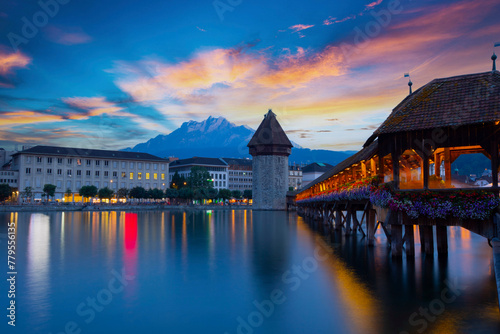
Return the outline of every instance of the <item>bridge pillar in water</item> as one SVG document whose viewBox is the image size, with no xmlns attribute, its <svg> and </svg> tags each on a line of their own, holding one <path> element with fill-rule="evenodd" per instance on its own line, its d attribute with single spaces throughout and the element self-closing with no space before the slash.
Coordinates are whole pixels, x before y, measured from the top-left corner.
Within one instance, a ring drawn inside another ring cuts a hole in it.
<svg viewBox="0 0 500 334">
<path fill-rule="evenodd" d="M 414 242 L 414 225 L 404 225 L 404 239 L 405 249 L 407 256 L 413 256 L 415 255 Z"/>
<path fill-rule="evenodd" d="M 434 245 L 433 230 L 433 226 L 431 225 L 420 225 L 419 228 L 420 236 L 421 248 L 421 252 L 425 253 L 426 254 L 434 254 Z"/>
<path fill-rule="evenodd" d="M 437 248 L 438 254 L 447 254 L 448 252 L 448 243 L 447 226 L 436 226 L 436 236 Z"/>
<path fill-rule="evenodd" d="M 374 236 L 375 236 L 376 216 L 376 210 L 374 209 L 369 209 L 368 212 L 366 222 L 367 235 L 368 243 L 369 246 L 373 246 L 375 242 Z"/>
</svg>

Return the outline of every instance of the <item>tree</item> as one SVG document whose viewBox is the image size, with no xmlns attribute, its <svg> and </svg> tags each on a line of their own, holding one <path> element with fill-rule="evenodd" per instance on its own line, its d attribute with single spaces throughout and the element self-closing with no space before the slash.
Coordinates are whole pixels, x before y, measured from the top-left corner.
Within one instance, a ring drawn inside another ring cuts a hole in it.
<svg viewBox="0 0 500 334">
<path fill-rule="evenodd" d="M 142 187 L 135 187 L 130 190 L 129 195 L 132 198 L 138 198 L 136 199 L 146 198 L 147 193 L 145 189 Z"/>
<path fill-rule="evenodd" d="M 244 189 L 243 196 L 243 197 L 249 200 L 250 199 L 252 199 L 252 190 L 250 189 L 246 189 L 245 191 Z"/>
<path fill-rule="evenodd" d="M 10 197 L 12 192 L 12 191 L 11 187 L 7 184 L 0 184 L 0 201 L 4 201 Z"/>
<path fill-rule="evenodd" d="M 170 184 L 170 188 L 177 189 L 179 190 L 187 185 L 187 181 L 185 177 L 182 175 L 181 177 L 178 172 L 176 170 L 172 178 L 172 182 Z"/>
<path fill-rule="evenodd" d="M 117 194 L 116 192 L 118 198 L 126 198 L 128 195 L 129 191 L 125 188 L 121 188 L 117 190 Z"/>
<path fill-rule="evenodd" d="M 107 187 L 99 189 L 98 193 L 98 197 L 101 199 L 109 199 L 113 196 L 114 192 L 113 190 Z"/>
<path fill-rule="evenodd" d="M 165 190 L 165 195 L 166 197 L 171 199 L 176 198 L 179 196 L 179 191 L 177 189 L 171 188 L 169 188 Z"/>
<path fill-rule="evenodd" d="M 232 194 L 230 190 L 228 189 L 220 189 L 217 197 L 223 199 L 223 200 L 227 200 L 231 198 Z"/>
<path fill-rule="evenodd" d="M 187 200 L 189 200 L 194 198 L 194 194 L 193 189 L 192 189 L 188 187 L 183 187 L 183 188 L 179 190 L 179 196 L 177 197 Z"/>
<path fill-rule="evenodd" d="M 213 182 L 209 172 L 208 172 L 206 168 L 198 166 L 193 166 L 191 169 L 190 174 L 187 180 L 188 186 L 194 190 L 196 189 L 207 188 L 212 188 L 213 186 Z"/>
<path fill-rule="evenodd" d="M 72 195 L 72 192 L 70 188 L 67 188 L 66 193 L 65 191 L 65 195 L 70 196 Z"/>
<path fill-rule="evenodd" d="M 55 195 L 56 186 L 51 184 L 45 184 L 43 188 L 44 195 L 45 193 L 48 199 L 48 197 L 51 197 L 53 198 Z"/>
<path fill-rule="evenodd" d="M 98 194 L 98 190 L 96 186 L 91 185 L 89 186 L 82 186 L 79 191 L 79 195 L 85 198 L 91 198 L 97 195 Z"/>
<path fill-rule="evenodd" d="M 32 191 L 32 187 L 27 187 L 22 191 L 21 195 L 24 199 L 28 199 L 29 198 L 30 200 L 30 202 L 33 195 Z"/>
<path fill-rule="evenodd" d="M 151 198 L 156 200 L 161 199 L 165 196 L 164 195 L 163 191 L 157 188 L 153 189 L 149 189 L 147 192 L 148 198 Z"/>
<path fill-rule="evenodd" d="M 208 188 L 206 189 L 205 190 L 206 194 L 208 199 L 215 199 L 217 197 L 218 193 L 218 191 L 214 188 Z"/>
<path fill-rule="evenodd" d="M 237 190 L 234 190 L 230 193 L 232 193 L 232 197 L 236 199 L 241 199 L 242 195 L 241 191 Z"/>
</svg>

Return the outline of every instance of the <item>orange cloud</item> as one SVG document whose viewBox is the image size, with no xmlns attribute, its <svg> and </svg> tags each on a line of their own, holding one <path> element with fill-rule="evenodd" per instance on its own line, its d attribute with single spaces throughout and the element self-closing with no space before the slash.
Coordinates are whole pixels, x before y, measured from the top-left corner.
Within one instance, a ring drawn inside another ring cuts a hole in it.
<svg viewBox="0 0 500 334">
<path fill-rule="evenodd" d="M 88 111 L 84 114 L 72 114 L 68 119 L 85 119 L 92 116 L 97 116 L 105 113 L 110 114 L 115 113 L 123 109 L 118 107 L 112 102 L 106 101 L 105 97 L 94 97 L 90 98 L 84 97 L 72 97 L 70 98 L 63 98 L 62 100 L 67 104 L 72 107 Z"/>
<path fill-rule="evenodd" d="M 33 111 L 21 110 L 20 111 L 10 112 L 6 112 L 1 114 L 0 122 L 0 126 L 6 126 L 11 127 L 17 125 L 34 123 L 49 122 L 60 121 L 63 119 L 57 115 L 50 115 L 37 112 Z"/>
<path fill-rule="evenodd" d="M 4 76 L 12 73 L 14 68 L 23 68 L 27 66 L 31 61 L 32 59 L 18 51 L 17 52 L 9 53 L 5 51 L 0 48 L 0 75 Z"/>
<path fill-rule="evenodd" d="M 314 27 L 314 25 L 310 25 L 299 24 L 291 26 L 288 29 L 292 30 L 294 33 L 297 32 L 308 29 Z"/>
</svg>

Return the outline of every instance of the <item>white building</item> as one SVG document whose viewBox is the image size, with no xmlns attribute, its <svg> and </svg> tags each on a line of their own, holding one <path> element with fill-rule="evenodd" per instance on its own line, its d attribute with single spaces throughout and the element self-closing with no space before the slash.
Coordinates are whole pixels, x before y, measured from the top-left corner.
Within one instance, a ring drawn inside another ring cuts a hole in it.
<svg viewBox="0 0 500 334">
<path fill-rule="evenodd" d="M 228 189 L 232 191 L 237 190 L 241 191 L 242 193 L 246 190 L 252 190 L 253 175 L 252 168 L 252 159 L 223 158 L 221 159 L 228 164 Z"/>
<path fill-rule="evenodd" d="M 193 157 L 194 158 L 175 160 L 170 163 L 169 172 L 169 182 L 171 182 L 176 171 L 181 176 L 183 176 L 187 179 L 189 176 L 192 167 L 196 166 L 203 167 L 210 173 L 211 180 L 213 181 L 213 187 L 216 189 L 228 189 L 228 164 L 221 159 L 217 158 Z"/>
<path fill-rule="evenodd" d="M 302 169 L 300 165 L 290 165 L 289 168 L 289 178 L 288 176 L 289 184 L 289 188 L 293 188 L 293 190 L 297 190 L 300 189 L 303 181 Z"/>
<path fill-rule="evenodd" d="M 19 171 L 18 182 L 18 188 L 21 192 L 27 187 L 31 187 L 35 201 L 41 197 L 45 183 L 56 185 L 55 199 L 62 199 L 68 189 L 74 194 L 78 194 L 79 189 L 83 186 L 95 185 L 98 189 L 107 187 L 115 191 L 120 188 L 130 189 L 138 186 L 148 189 L 158 188 L 164 190 L 168 187 L 169 164 L 167 160 L 145 153 L 115 151 L 47 146 L 36 146 L 13 154 L 12 170 Z"/>
</svg>

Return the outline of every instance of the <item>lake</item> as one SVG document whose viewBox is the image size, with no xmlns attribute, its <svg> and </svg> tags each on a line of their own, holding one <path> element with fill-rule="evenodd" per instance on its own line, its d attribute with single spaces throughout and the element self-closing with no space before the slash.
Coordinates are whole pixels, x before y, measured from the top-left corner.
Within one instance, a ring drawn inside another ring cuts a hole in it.
<svg viewBox="0 0 500 334">
<path fill-rule="evenodd" d="M 2 333 L 65 333 L 321 333 L 500 333 L 500 319 L 491 250 L 485 239 L 460 228 L 449 228 L 449 254 L 442 258 L 421 255 L 417 237 L 415 258 L 392 259 L 383 233 L 377 232 L 375 247 L 366 247 L 361 235 L 348 237 L 317 232 L 293 212 L 254 212 L 250 210 L 172 211 L 150 212 L 70 212 L 36 213 L 0 213 L 0 242 L 3 273 L 7 276 L 7 224 L 13 221 L 17 226 L 16 328 L 7 325 L 7 282 L 2 280 Z"/>
</svg>

